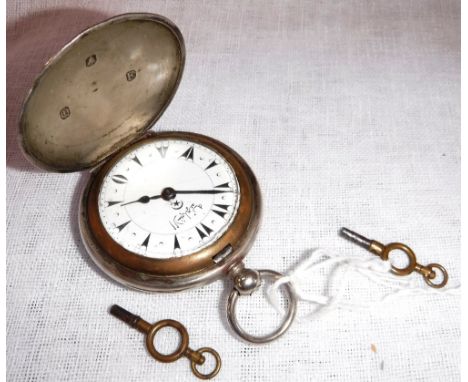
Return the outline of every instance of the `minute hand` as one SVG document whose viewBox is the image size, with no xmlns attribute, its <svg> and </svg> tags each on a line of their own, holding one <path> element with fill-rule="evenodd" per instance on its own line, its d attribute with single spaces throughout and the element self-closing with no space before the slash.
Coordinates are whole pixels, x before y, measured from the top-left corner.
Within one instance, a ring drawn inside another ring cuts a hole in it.
<svg viewBox="0 0 468 382">
<path fill-rule="evenodd" d="M 213 189 L 215 190 L 175 190 L 176 194 L 217 194 L 221 193 L 232 192 L 232 190 L 231 189 L 227 190 L 219 190 Z"/>
</svg>

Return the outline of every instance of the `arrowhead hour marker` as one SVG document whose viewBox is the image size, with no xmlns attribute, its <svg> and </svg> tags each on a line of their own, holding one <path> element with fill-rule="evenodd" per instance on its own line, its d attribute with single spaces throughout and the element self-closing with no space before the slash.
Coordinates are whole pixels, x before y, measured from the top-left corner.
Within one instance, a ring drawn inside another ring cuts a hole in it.
<svg viewBox="0 0 468 382">
<path fill-rule="evenodd" d="M 201 239 L 202 239 L 208 236 L 208 235 L 204 233 L 206 232 L 203 232 L 200 228 L 196 227 L 196 229 L 198 233 L 199 234 Z"/>
<path fill-rule="evenodd" d="M 226 214 L 226 212 L 222 211 L 220 211 L 212 209 L 211 211 L 212 211 L 217 214 L 223 218 L 224 218 L 224 217 Z"/>
<path fill-rule="evenodd" d="M 194 149 L 192 145 L 191 147 L 184 152 L 180 157 L 184 157 L 187 160 L 192 160 L 193 162 L 193 155 Z"/>
<path fill-rule="evenodd" d="M 180 245 L 177 238 L 177 235 L 175 235 L 174 246 L 174 250 L 179 249 L 180 249 Z"/>
<path fill-rule="evenodd" d="M 142 244 L 140 245 L 145 247 L 147 248 L 148 246 L 151 234 L 151 232 L 146 238 Z"/>
<path fill-rule="evenodd" d="M 119 232 L 123 230 L 131 221 L 130 220 L 124 223 L 119 226 L 115 227 L 120 230 L 119 231 Z"/>
<path fill-rule="evenodd" d="M 213 205 L 225 211 L 229 210 L 228 209 L 229 205 L 221 204 L 215 204 Z"/>
<path fill-rule="evenodd" d="M 227 182 L 228 183 L 221 184 L 215 187 L 216 188 L 229 188 L 229 183 Z"/>
<path fill-rule="evenodd" d="M 131 159 L 134 161 L 141 166 L 142 166 L 142 165 L 138 157 L 136 155 Z"/>
<path fill-rule="evenodd" d="M 208 235 L 213 231 L 213 230 L 208 227 L 202 223 L 200 223 L 203 228 Z"/>
<path fill-rule="evenodd" d="M 215 160 L 213 160 L 205 169 L 205 171 L 217 165 L 217 164 Z"/>
<path fill-rule="evenodd" d="M 217 214 L 223 218 L 227 213 L 227 212 L 229 205 L 221 204 L 214 204 L 212 209 L 210 210 Z M 219 210 L 213 208 L 215 207 L 219 209 Z"/>
</svg>

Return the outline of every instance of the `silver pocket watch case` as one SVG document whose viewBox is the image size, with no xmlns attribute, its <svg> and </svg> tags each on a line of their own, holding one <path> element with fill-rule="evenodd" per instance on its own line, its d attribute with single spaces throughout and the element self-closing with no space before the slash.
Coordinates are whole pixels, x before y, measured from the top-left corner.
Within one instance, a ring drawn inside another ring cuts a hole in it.
<svg viewBox="0 0 468 382">
<path fill-rule="evenodd" d="M 179 29 L 170 21 L 162 16 L 141 13 L 117 16 L 92 27 L 79 34 L 48 61 L 29 92 L 24 103 L 20 123 L 20 135 L 21 145 L 26 155 L 35 165 L 50 171 L 69 172 L 92 168 L 123 147 L 140 137 L 157 121 L 171 101 L 178 87 L 183 71 L 185 59 L 184 41 Z"/>
<path fill-rule="evenodd" d="M 110 277 L 132 288 L 148 291 L 175 291 L 203 285 L 225 276 L 231 277 L 234 284 L 227 303 L 227 317 L 234 331 L 247 341 L 257 343 L 269 342 L 281 336 L 290 326 L 295 316 L 297 303 L 291 285 L 285 285 L 289 300 L 288 310 L 280 327 L 268 336 L 256 337 L 248 334 L 240 326 L 236 317 L 236 301 L 242 295 L 249 295 L 259 288 L 263 277 L 276 280 L 282 275 L 268 270 L 255 271 L 244 267 L 243 260 L 254 241 L 261 220 L 261 195 L 255 176 L 245 161 L 229 147 L 211 138 L 192 133 L 147 133 L 169 105 L 179 85 L 184 68 L 185 50 L 183 38 L 178 28 L 170 21 L 162 16 L 144 13 L 131 13 L 117 16 L 91 27 L 78 35 L 49 60 L 31 88 L 24 102 L 20 122 L 20 144 L 27 158 L 38 167 L 55 172 L 72 172 L 91 169 L 91 177 L 83 193 L 79 222 L 83 241 L 94 262 Z M 119 250 L 109 251 L 113 244 L 99 232 L 99 220 L 95 200 L 103 174 L 119 156 L 147 140 L 159 139 L 159 136 L 189 139 L 212 148 L 219 153 L 231 164 L 239 181 L 240 208 L 232 227 L 214 244 L 195 253 L 175 259 L 147 260 Z"/>
</svg>

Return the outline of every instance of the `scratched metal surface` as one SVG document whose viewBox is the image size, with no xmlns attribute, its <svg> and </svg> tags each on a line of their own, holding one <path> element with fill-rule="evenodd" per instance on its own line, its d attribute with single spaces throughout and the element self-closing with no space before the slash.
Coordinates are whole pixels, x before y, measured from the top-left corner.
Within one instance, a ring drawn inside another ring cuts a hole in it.
<svg viewBox="0 0 468 382">
<path fill-rule="evenodd" d="M 176 22 L 185 38 L 187 57 L 183 78 L 174 100 L 153 129 L 195 131 L 222 140 L 241 154 L 255 171 L 263 192 L 265 212 L 259 236 L 247 260 L 248 266 L 285 271 L 298 261 L 307 249 L 321 246 L 339 254 L 363 256 L 365 251 L 338 237 L 337 231 L 342 225 L 384 242 L 401 241 L 412 246 L 422 263 L 439 262 L 446 266 L 451 277 L 449 287 L 460 283 L 460 90 L 460 4 L 456 1 L 275 1 L 182 2 L 152 1 L 9 1 L 7 4 L 7 380 L 102 381 L 194 380 L 185 359 L 172 364 L 157 363 L 145 352 L 141 335 L 112 318 L 106 310 L 115 302 L 151 321 L 167 318 L 181 320 L 189 330 L 193 347 L 211 346 L 220 352 L 224 364 L 217 380 L 272 381 L 297 380 L 384 380 L 439 381 L 460 380 L 460 317 L 458 296 L 426 295 L 408 296 L 363 312 L 338 311 L 309 323 L 296 322 L 284 338 L 266 346 L 253 346 L 238 341 L 227 328 L 224 312 L 227 283 L 219 281 L 203 288 L 175 294 L 146 294 L 128 290 L 106 279 L 89 260 L 79 236 L 76 218 L 80 195 L 88 176 L 84 173 L 55 174 L 36 169 L 25 160 L 16 142 L 20 104 L 45 61 L 79 31 L 112 15 L 132 11 L 156 12 Z M 269 324 L 271 312 L 258 295 L 244 303 L 252 312 L 246 325 L 252 331 Z M 352 294 L 357 300 L 377 298 L 383 291 L 358 278 L 350 282 Z M 171 337 L 165 335 L 161 340 L 170 346 Z"/>
</svg>

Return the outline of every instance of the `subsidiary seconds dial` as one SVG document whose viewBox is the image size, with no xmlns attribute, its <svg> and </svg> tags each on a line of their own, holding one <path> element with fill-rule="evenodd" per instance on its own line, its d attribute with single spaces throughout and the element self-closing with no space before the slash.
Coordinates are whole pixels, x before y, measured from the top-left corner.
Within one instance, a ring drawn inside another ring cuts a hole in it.
<svg viewBox="0 0 468 382">
<path fill-rule="evenodd" d="M 216 241 L 230 226 L 238 211 L 239 201 L 239 185 L 232 167 L 222 156 L 207 146 L 183 139 L 163 139 L 149 142 L 126 154 L 109 170 L 103 180 L 98 198 L 99 213 L 102 224 L 113 240 L 128 251 L 151 258 L 167 258 L 192 254 Z"/>
</svg>

